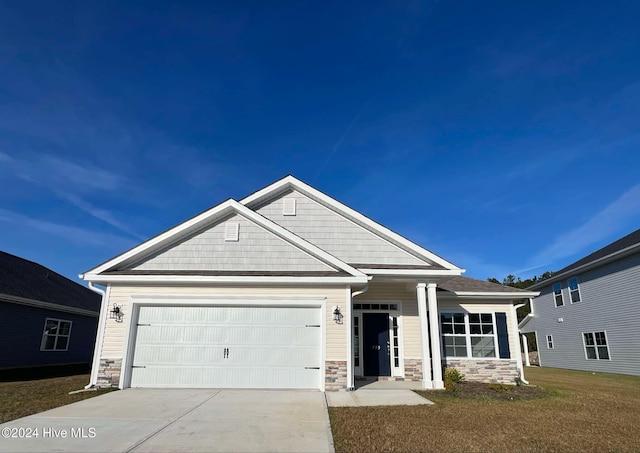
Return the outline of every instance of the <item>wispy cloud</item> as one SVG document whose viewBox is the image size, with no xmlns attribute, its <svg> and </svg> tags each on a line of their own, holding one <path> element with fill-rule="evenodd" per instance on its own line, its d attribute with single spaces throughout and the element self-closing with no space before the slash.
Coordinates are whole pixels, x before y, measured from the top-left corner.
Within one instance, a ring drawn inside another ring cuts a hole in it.
<svg viewBox="0 0 640 453">
<path fill-rule="evenodd" d="M 82 164 L 47 155 L 35 155 L 32 160 L 13 158 L 5 153 L 1 155 L 0 160 L 8 162 L 10 168 L 18 178 L 33 184 L 45 187 L 62 199 L 68 202 L 92 216 L 138 239 L 144 238 L 134 231 L 126 224 L 118 220 L 115 214 L 107 210 L 95 206 L 77 194 L 85 194 L 111 192 L 119 189 L 127 182 L 123 177 L 89 164 Z"/>
<path fill-rule="evenodd" d="M 44 167 L 49 170 L 45 173 L 51 176 L 48 177 L 50 184 L 69 186 L 85 190 L 89 189 L 112 190 L 119 188 L 124 182 L 122 177 L 116 174 L 96 167 L 89 164 L 82 165 L 77 163 L 50 156 L 43 156 L 41 160 L 41 167 L 37 169 L 41 174 L 45 174 Z"/>
<path fill-rule="evenodd" d="M 72 194 L 58 194 L 63 198 L 70 202 L 70 203 L 96 218 L 103 221 L 128 234 L 140 240 L 144 240 L 145 237 L 135 232 L 126 224 L 117 219 L 112 212 L 97 207 L 77 196 Z"/>
<path fill-rule="evenodd" d="M 575 255 L 586 250 L 590 246 L 618 232 L 622 226 L 626 224 L 628 220 L 640 215 L 640 184 L 636 184 L 581 226 L 559 236 L 554 240 L 552 244 L 541 251 L 530 260 L 529 270 L 535 269 L 550 265 L 558 260 Z"/>
<path fill-rule="evenodd" d="M 79 245 L 87 245 L 112 248 L 120 248 L 125 249 L 134 245 L 135 241 L 116 235 L 105 233 L 100 233 L 72 226 L 49 222 L 33 218 L 8 210 L 0 208 L 0 221 L 4 221 L 15 225 L 19 227 L 26 227 L 34 229 L 47 234 L 61 238 L 69 242 Z"/>
</svg>

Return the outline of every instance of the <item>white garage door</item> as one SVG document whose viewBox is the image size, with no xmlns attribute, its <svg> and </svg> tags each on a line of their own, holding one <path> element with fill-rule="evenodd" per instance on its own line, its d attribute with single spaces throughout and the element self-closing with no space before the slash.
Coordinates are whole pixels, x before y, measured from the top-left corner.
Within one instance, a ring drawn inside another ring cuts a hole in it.
<svg viewBox="0 0 640 453">
<path fill-rule="evenodd" d="M 305 388 L 320 388 L 321 348 L 320 309 L 311 307 L 181 306 L 140 306 L 131 377 L 131 387 Z"/>
</svg>

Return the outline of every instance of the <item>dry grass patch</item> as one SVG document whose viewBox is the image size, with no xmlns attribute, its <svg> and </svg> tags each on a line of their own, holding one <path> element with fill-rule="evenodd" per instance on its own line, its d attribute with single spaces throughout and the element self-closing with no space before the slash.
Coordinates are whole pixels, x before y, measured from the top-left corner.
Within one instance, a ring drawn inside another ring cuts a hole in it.
<svg viewBox="0 0 640 453">
<path fill-rule="evenodd" d="M 340 408 L 329 408 L 336 452 L 372 452 L 376 451 L 423 452 L 638 452 L 639 448 L 636 434 L 640 421 L 640 377 L 600 374 L 545 368 L 528 368 L 526 374 L 531 383 L 543 388 L 547 395 L 530 399 L 497 399 L 476 394 L 466 395 L 443 392 L 424 392 L 426 397 L 435 402 L 435 406 L 411 406 Z M 501 393 L 497 388 L 492 393 Z"/>
<path fill-rule="evenodd" d="M 82 389 L 89 381 L 89 375 L 77 375 L 73 376 L 60 377 L 27 381 L 0 382 L 0 424 L 16 419 L 89 398 L 111 391 L 110 389 L 79 393 L 74 395 L 69 395 L 68 392 Z"/>
</svg>

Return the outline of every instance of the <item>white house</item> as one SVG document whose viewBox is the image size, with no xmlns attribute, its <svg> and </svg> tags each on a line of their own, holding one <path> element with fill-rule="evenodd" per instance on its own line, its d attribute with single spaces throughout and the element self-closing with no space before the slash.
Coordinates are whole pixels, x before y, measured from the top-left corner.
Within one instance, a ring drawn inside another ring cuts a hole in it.
<svg viewBox="0 0 640 453">
<path fill-rule="evenodd" d="M 351 389 L 357 376 L 420 381 L 424 388 L 443 388 L 442 367 L 455 366 L 470 379 L 514 383 L 523 373 L 515 310 L 512 300 L 532 297 L 538 294 L 460 276 L 464 270 L 289 175 L 239 201 L 230 199 L 164 232 L 81 275 L 88 282 L 105 286 L 91 385 L 127 387 L 213 387 Z"/>
</svg>

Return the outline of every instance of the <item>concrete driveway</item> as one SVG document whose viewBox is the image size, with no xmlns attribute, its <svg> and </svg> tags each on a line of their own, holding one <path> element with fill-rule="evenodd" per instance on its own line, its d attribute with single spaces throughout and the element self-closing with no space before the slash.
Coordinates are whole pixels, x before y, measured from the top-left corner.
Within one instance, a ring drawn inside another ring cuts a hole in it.
<svg viewBox="0 0 640 453">
<path fill-rule="evenodd" d="M 129 389 L 110 393 L 0 425 L 0 452 L 248 452 L 334 452 L 324 393 L 317 391 L 271 390 L 168 389 Z M 25 438 L 29 431 L 38 428 L 38 437 Z"/>
</svg>

